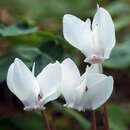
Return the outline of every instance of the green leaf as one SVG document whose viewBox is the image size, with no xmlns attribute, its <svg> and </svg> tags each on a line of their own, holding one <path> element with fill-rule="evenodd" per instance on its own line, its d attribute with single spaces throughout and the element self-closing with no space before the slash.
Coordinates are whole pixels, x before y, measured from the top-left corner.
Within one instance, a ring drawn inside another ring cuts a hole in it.
<svg viewBox="0 0 130 130">
<path fill-rule="evenodd" d="M 110 126 L 112 130 L 128 130 L 128 129 L 127 125 L 128 127 L 130 120 L 130 113 L 124 108 L 119 105 L 115 104 L 109 104 L 108 107 L 109 116 Z"/>
<path fill-rule="evenodd" d="M 17 129 L 22 130 L 18 128 L 15 124 L 10 121 L 12 120 L 8 117 L 2 117 L 1 115 L 0 122 L 0 129 L 5 130 L 19 130 Z"/>
<path fill-rule="evenodd" d="M 33 33 L 37 31 L 37 27 L 29 28 L 24 28 L 20 26 L 22 25 L 18 24 L 16 24 L 6 27 L 1 27 L 0 30 L 0 35 L 5 36 L 5 37 L 8 36 L 13 36 L 24 35 Z"/>
<path fill-rule="evenodd" d="M 56 43 L 53 39 L 53 41 L 51 40 L 52 41 L 48 41 L 43 44 L 40 45 L 39 49 L 44 53 L 45 53 L 51 57 L 52 57 L 53 60 L 56 60 L 61 61 L 63 57 L 64 50 L 61 44 Z"/>
<path fill-rule="evenodd" d="M 35 75 L 37 75 L 41 72 L 43 68 L 51 62 L 52 63 L 53 62 L 52 57 L 51 59 L 48 55 L 44 54 L 41 54 L 43 55 L 39 55 L 35 60 L 35 64 L 36 62 L 35 67 Z"/>
<path fill-rule="evenodd" d="M 115 27 L 116 31 L 118 31 L 126 27 L 128 27 L 129 23 L 130 24 L 129 20 L 130 22 L 130 16 L 128 15 L 123 16 L 125 15 L 121 16 L 117 19 L 116 19 L 115 23 Z"/>
<path fill-rule="evenodd" d="M 130 50 L 129 52 L 130 48 L 130 43 L 124 43 L 124 44 L 116 46 L 112 51 L 110 58 L 110 59 L 105 61 L 103 65 L 106 67 L 114 69 L 122 69 L 128 67 L 130 67 Z"/>
<path fill-rule="evenodd" d="M 0 82 L 4 81 L 6 78 L 7 72 L 9 67 L 13 62 L 15 58 L 19 58 L 30 68 L 31 68 L 33 63 L 36 62 L 36 69 L 35 67 L 36 75 L 44 68 L 42 67 L 44 67 L 49 63 L 53 61 L 50 57 L 40 51 L 38 48 L 26 46 L 18 46 L 20 47 L 16 47 L 13 51 L 8 54 L 4 56 L 0 56 Z"/>
<path fill-rule="evenodd" d="M 25 117 L 18 116 L 20 117 L 17 116 L 16 118 L 16 116 L 10 120 L 12 123 L 13 124 L 20 130 L 45 130 L 45 128 L 44 123 L 40 114 L 38 113 L 32 113 L 27 116 Z"/>
<path fill-rule="evenodd" d="M 16 56 L 16 53 L 12 52 L 10 53 L 8 53 L 8 54 L 4 56 L 0 56 L 0 82 L 4 81 L 6 78 L 7 72 L 10 64 L 12 63 Z"/>
<path fill-rule="evenodd" d="M 124 2 L 118 1 L 116 1 L 111 3 L 107 6 L 106 10 L 107 9 L 112 16 L 118 15 L 122 13 L 122 14 L 125 13 L 130 12 L 130 9 L 128 4 Z"/>
<path fill-rule="evenodd" d="M 53 101 L 53 104 L 55 108 L 56 111 L 58 111 L 62 112 L 66 114 L 68 114 L 74 117 L 78 122 L 82 130 L 90 129 L 91 124 L 89 124 L 91 123 L 87 120 L 80 114 L 76 111 L 75 111 L 72 109 L 68 109 L 64 107 L 62 107 L 64 106 L 59 103 L 55 101 L 54 103 Z"/>
</svg>

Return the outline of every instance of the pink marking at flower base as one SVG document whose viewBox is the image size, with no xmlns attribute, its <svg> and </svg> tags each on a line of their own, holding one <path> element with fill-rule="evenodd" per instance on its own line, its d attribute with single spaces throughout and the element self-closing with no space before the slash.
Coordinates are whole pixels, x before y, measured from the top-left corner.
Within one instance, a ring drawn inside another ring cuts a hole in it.
<svg viewBox="0 0 130 130">
<path fill-rule="evenodd" d="M 88 89 L 88 88 L 87 85 L 85 90 L 87 93 Z"/>
<path fill-rule="evenodd" d="M 89 62 L 94 64 L 97 63 L 101 63 L 105 60 L 102 58 L 98 58 L 95 56 L 93 56 L 93 58 L 89 60 Z"/>
</svg>

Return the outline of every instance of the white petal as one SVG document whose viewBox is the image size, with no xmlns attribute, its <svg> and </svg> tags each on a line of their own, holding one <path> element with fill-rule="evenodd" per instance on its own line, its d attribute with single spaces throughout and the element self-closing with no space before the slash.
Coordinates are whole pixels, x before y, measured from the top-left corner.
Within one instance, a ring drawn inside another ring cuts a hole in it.
<svg viewBox="0 0 130 130">
<path fill-rule="evenodd" d="M 38 100 L 38 96 L 40 91 L 36 80 L 32 73 L 21 60 L 16 58 L 14 62 L 9 68 L 7 76 L 7 83 L 10 90 L 23 102 L 25 106 L 32 106 L 37 105 Z"/>
<path fill-rule="evenodd" d="M 39 84 L 40 88 L 40 94 L 42 98 L 42 100 L 41 98 L 42 104 L 44 104 L 50 101 L 54 100 L 60 96 L 60 92 L 58 91 L 60 91 L 61 75 L 61 67 L 59 63 L 57 61 L 55 64 L 51 64 L 51 63 L 47 65 L 37 77 L 37 80 Z"/>
<path fill-rule="evenodd" d="M 80 48 L 81 44 L 80 46 L 81 40 L 82 40 L 80 35 L 82 35 L 82 33 L 85 22 L 74 16 L 69 14 L 65 14 L 67 15 L 64 15 L 63 20 L 63 32 L 65 39 L 75 47 L 79 49 L 82 49 Z"/>
<path fill-rule="evenodd" d="M 110 15 L 104 8 L 99 8 L 99 6 L 93 20 L 92 27 L 93 31 L 97 28 L 98 33 L 98 37 L 97 35 L 99 41 L 98 41 L 100 48 L 100 50 L 103 54 L 105 58 L 109 58 L 110 53 L 115 44 L 115 31 L 114 24 Z"/>
<path fill-rule="evenodd" d="M 103 74 L 95 73 L 90 73 L 86 75 L 87 77 L 86 76 L 87 80 L 87 87 L 90 88 L 92 87 L 90 86 L 93 86 L 97 84 L 98 82 L 102 81 L 107 78 L 107 76 Z"/>
<path fill-rule="evenodd" d="M 11 92 L 15 94 L 16 93 L 14 89 L 15 85 L 14 87 L 13 75 L 14 77 L 14 63 L 12 63 L 9 68 L 8 70 L 7 77 L 7 82 L 8 88 L 9 88 Z"/>
<path fill-rule="evenodd" d="M 87 19 L 86 22 L 85 22 L 74 16 L 69 14 L 65 14 L 67 15 L 64 15 L 63 20 L 63 30 L 64 38 L 72 45 L 77 48 L 85 55 L 89 57 L 93 52 L 93 51 L 94 45 L 93 47 L 92 32 L 90 26 L 90 19 Z"/>
<path fill-rule="evenodd" d="M 35 62 L 33 63 L 32 72 L 34 75 L 35 77 Z"/>
<path fill-rule="evenodd" d="M 68 104 L 74 103 L 76 98 L 76 92 L 75 94 L 76 86 L 77 88 L 80 84 L 80 73 L 76 65 L 71 59 L 68 58 L 66 59 L 61 63 L 62 71 L 62 80 L 61 87 L 61 91 L 63 95 L 64 96 L 67 103 Z"/>
<path fill-rule="evenodd" d="M 91 81 L 91 83 L 88 84 L 88 90 L 83 97 L 81 104 L 82 107 L 83 105 L 83 108 L 93 109 L 94 110 L 96 109 L 106 102 L 111 95 L 112 94 L 113 86 L 113 78 L 111 76 L 109 77 L 104 76 L 104 79 L 103 76 L 104 75 L 98 74 L 100 76 L 95 77 L 91 75 L 91 78 L 94 77 L 93 81 L 96 82 L 92 84 L 92 79 L 91 79 L 90 83 Z M 97 77 L 97 81 L 96 79 Z"/>
<path fill-rule="evenodd" d="M 91 73 L 102 73 L 102 65 L 100 64 L 91 64 L 91 66 L 87 66 L 86 69 L 85 73 L 81 76 L 81 81 L 83 81 L 86 77 L 87 79 L 87 75 Z"/>
<path fill-rule="evenodd" d="M 78 85 L 78 89 L 77 87 L 75 92 L 76 96 L 76 99 L 73 104 L 74 104 L 72 108 L 79 110 L 77 111 L 82 111 L 83 109 L 81 103 L 82 98 L 87 88 L 87 79 L 84 79 L 81 83 L 79 87 Z"/>
<path fill-rule="evenodd" d="M 56 99 L 60 96 L 61 92 L 59 89 L 54 91 L 53 90 L 50 94 L 49 92 L 49 96 L 48 94 L 45 98 L 43 97 L 40 101 L 43 106 L 47 103 Z"/>
<path fill-rule="evenodd" d="M 93 64 L 89 67 L 90 66 L 87 66 L 86 71 L 88 73 L 101 73 L 101 64 Z"/>
<path fill-rule="evenodd" d="M 76 87 L 76 89 L 78 92 L 80 96 L 82 96 L 87 87 L 87 78 L 86 78 L 80 83 L 80 87 L 79 85 L 77 89 Z"/>
</svg>

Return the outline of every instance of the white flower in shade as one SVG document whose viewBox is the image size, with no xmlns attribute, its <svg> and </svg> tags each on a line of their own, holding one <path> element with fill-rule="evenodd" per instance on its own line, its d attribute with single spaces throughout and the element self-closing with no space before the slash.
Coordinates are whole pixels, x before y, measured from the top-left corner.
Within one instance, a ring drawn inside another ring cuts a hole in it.
<svg viewBox="0 0 130 130">
<path fill-rule="evenodd" d="M 104 8 L 98 7 L 97 6 L 97 11 L 94 17 L 92 24 L 92 30 L 91 27 L 91 23 L 90 19 L 87 19 L 85 22 L 74 16 L 69 14 L 64 15 L 63 20 L 63 34 L 65 39 L 72 45 L 81 51 L 86 57 L 85 62 L 94 63 L 100 63 L 109 58 L 111 51 L 115 44 L 115 30 L 114 25 L 112 19 L 110 15 Z"/>
<path fill-rule="evenodd" d="M 16 58 L 14 62 L 10 65 L 7 76 L 7 83 L 8 87 L 14 95 L 15 95 L 21 100 L 25 107 L 24 110 L 40 110 L 45 109 L 44 105 L 50 101 L 54 100 L 60 96 L 60 90 L 59 90 L 61 79 L 61 67 L 59 63 L 57 62 L 53 64 L 51 64 L 51 63 L 46 66 L 36 78 L 34 75 L 34 65 L 33 68 L 33 72 L 30 71 L 27 67 L 20 59 Z"/>
<path fill-rule="evenodd" d="M 112 94 L 113 86 L 113 79 L 111 76 L 107 76 L 103 74 L 100 74 L 98 68 L 97 64 L 93 64 L 92 66 L 87 68 L 85 74 L 84 72 L 83 76 L 80 76 L 80 73 L 77 67 L 74 62 L 70 59 L 68 59 L 70 58 L 66 59 L 61 63 L 62 73 L 61 94 L 62 93 L 65 99 L 66 103 L 65 105 L 66 107 L 76 109 L 80 111 L 85 111 L 85 107 L 86 108 L 94 110 L 96 109 L 106 102 L 111 95 Z"/>
</svg>

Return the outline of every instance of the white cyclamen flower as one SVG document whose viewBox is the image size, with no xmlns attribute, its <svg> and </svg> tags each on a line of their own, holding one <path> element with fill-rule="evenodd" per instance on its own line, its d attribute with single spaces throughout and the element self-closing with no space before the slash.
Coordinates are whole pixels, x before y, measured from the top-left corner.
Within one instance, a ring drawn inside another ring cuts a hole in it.
<svg viewBox="0 0 130 130">
<path fill-rule="evenodd" d="M 104 8 L 98 7 L 97 6 L 97 11 L 94 17 L 92 24 L 92 30 L 91 27 L 91 23 L 90 19 L 87 19 L 85 22 L 74 16 L 69 14 L 64 15 L 63 20 L 63 34 L 65 39 L 72 45 L 80 50 L 86 57 L 85 62 L 94 63 L 100 63 L 109 58 L 111 51 L 115 44 L 115 30 L 114 25 L 112 19 L 110 15 Z"/>
<path fill-rule="evenodd" d="M 84 72 L 83 76 L 80 76 L 80 73 L 77 67 L 74 62 L 70 59 L 68 58 L 61 63 L 62 73 L 61 94 L 62 93 L 65 99 L 66 103 L 65 105 L 66 107 L 76 109 L 80 111 L 85 111 L 85 107 L 86 108 L 94 110 L 96 109 L 106 102 L 111 95 L 112 94 L 113 86 L 113 79 L 111 76 L 107 76 L 103 74 L 97 73 L 99 72 L 98 68 L 95 63 L 90 67 L 87 68 L 85 74 Z"/>
<path fill-rule="evenodd" d="M 55 64 L 51 64 L 51 63 L 46 66 L 36 78 L 33 73 L 34 71 L 34 66 L 33 68 L 33 72 L 30 71 L 27 67 L 20 59 L 16 58 L 14 62 L 10 65 L 7 76 L 7 83 L 8 87 L 11 91 L 14 94 L 21 100 L 25 107 L 24 110 L 40 110 L 45 109 L 44 105 L 50 101 L 54 100 L 60 96 L 60 92 L 59 90 L 61 79 L 61 67 L 59 63 L 57 61 Z"/>
</svg>

